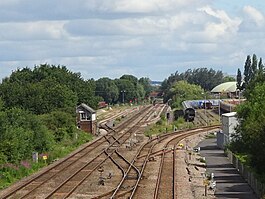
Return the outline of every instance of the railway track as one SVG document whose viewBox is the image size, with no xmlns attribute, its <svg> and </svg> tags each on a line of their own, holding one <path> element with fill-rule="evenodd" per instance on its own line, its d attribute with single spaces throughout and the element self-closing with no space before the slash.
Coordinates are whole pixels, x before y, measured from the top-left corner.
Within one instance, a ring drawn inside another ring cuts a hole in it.
<svg viewBox="0 0 265 199">
<path fill-rule="evenodd" d="M 144 190 L 142 190 L 143 184 L 151 182 L 142 182 L 144 175 L 145 169 L 149 161 L 151 161 L 156 156 L 162 156 L 161 163 L 159 171 L 154 194 L 154 198 L 170 198 L 175 195 L 175 191 L 176 187 L 174 181 L 175 183 L 175 161 L 171 161 L 174 159 L 175 155 L 176 144 L 181 140 L 191 135 L 197 134 L 201 132 L 217 128 L 218 127 L 206 127 L 198 129 L 193 129 L 186 132 L 185 130 L 169 134 L 165 134 L 159 137 L 150 140 L 145 144 L 140 147 L 135 156 L 128 167 L 126 172 L 123 172 L 123 177 L 122 179 L 115 189 L 101 195 L 92 198 L 94 199 L 105 198 L 145 198 L 142 197 Z"/>
<path fill-rule="evenodd" d="M 201 133 L 202 132 L 212 130 L 217 128 L 215 127 L 206 127 L 204 128 L 200 128 L 180 133 L 177 135 L 173 136 L 168 140 L 165 141 L 164 147 L 162 151 L 161 160 L 156 186 L 153 199 L 154 198 L 155 199 L 162 198 L 160 199 L 169 198 L 175 198 L 176 196 L 176 189 L 177 189 L 175 177 L 176 177 L 176 167 L 175 160 L 176 156 L 175 153 L 178 143 L 186 137 Z"/>
<path fill-rule="evenodd" d="M 37 196 L 44 198 L 66 198 L 89 176 L 112 155 L 116 153 L 115 149 L 124 143 L 131 135 L 132 126 L 134 126 L 139 123 L 141 114 L 147 115 L 151 111 L 151 107 L 147 107 L 127 120 L 122 124 L 106 136 L 100 138 L 94 142 L 85 147 L 81 150 L 64 159 L 64 160 L 50 168 L 44 172 L 38 175 L 12 190 L 8 193 L 0 197 L 3 198 L 33 198 Z M 122 129 L 128 133 L 124 133 L 118 132 Z M 132 122 L 133 119 L 136 122 Z"/>
<path fill-rule="evenodd" d="M 194 122 L 195 126 L 204 126 L 209 125 L 207 126 L 215 125 L 220 123 L 218 114 L 215 113 L 214 110 L 210 109 L 206 109 L 206 111 L 203 109 L 196 109 L 196 116 Z"/>
<path fill-rule="evenodd" d="M 38 175 L 0 198 L 92 198 L 96 199 L 101 198 L 144 198 L 145 187 L 147 183 L 152 183 L 153 198 L 173 198 L 176 194 L 175 176 L 176 176 L 175 156 L 176 146 L 180 140 L 192 135 L 211 129 L 218 128 L 218 126 L 210 127 L 203 127 L 196 129 L 185 130 L 161 135 L 140 143 L 132 149 L 127 149 L 128 144 L 137 136 L 139 129 L 143 127 L 146 123 L 155 121 L 154 114 L 154 110 L 159 115 L 165 111 L 165 106 L 150 106 L 141 110 L 125 120 L 114 129 L 104 124 L 100 125 L 109 133 L 96 141 L 88 145 L 47 170 L 47 172 Z M 151 171 L 158 173 L 157 177 L 151 182 L 147 180 L 146 176 L 150 167 L 154 163 L 159 165 L 159 171 Z M 104 180 L 93 189 L 89 189 L 88 186 L 94 186 L 96 181 L 104 178 L 104 172 L 111 169 L 109 182 L 104 187 Z M 115 174 L 112 173 L 115 166 Z M 115 181 L 111 183 L 111 177 Z"/>
<path fill-rule="evenodd" d="M 139 150 L 138 152 L 132 160 L 121 153 L 117 150 L 116 152 L 118 155 L 120 159 L 121 159 L 128 164 L 123 166 L 123 165 L 119 163 L 121 161 L 117 158 L 111 158 L 111 159 L 117 166 L 122 172 L 122 178 L 116 188 L 114 188 L 108 192 L 98 196 L 92 198 L 95 198 L 93 199 L 100 198 L 110 198 L 123 197 L 130 192 L 134 192 L 135 183 L 139 182 L 141 176 L 144 169 L 144 165 L 146 164 L 148 159 L 145 160 L 143 165 L 138 162 L 135 165 L 135 161 L 137 157 L 142 151 L 143 150 Z M 146 122 L 154 119 L 153 117 L 153 113 L 151 110 L 142 120 L 139 124 L 138 127 L 145 123 Z M 156 109 L 160 107 L 161 108 L 157 110 L 161 113 L 163 112 L 164 108 L 163 106 L 156 106 L 155 109 Z"/>
</svg>

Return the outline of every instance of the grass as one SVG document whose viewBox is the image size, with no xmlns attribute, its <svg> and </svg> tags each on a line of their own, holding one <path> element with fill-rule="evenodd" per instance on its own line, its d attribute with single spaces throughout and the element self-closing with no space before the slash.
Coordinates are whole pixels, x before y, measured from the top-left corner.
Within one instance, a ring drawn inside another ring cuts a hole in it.
<svg viewBox="0 0 265 199">
<path fill-rule="evenodd" d="M 31 159 L 22 161 L 19 163 L 13 164 L 15 163 L 7 163 L 0 165 L 0 190 L 5 188 L 16 182 L 21 179 L 34 173 L 38 171 L 42 168 L 55 161 L 60 158 L 64 157 L 76 149 L 81 145 L 92 140 L 93 138 L 91 134 L 83 133 L 85 132 L 81 132 L 77 135 L 77 139 L 72 139 L 64 140 L 64 141 L 53 146 L 53 150 L 46 153 L 44 154 L 48 156 L 48 158 L 46 161 L 42 159 L 43 154 L 39 154 L 39 159 L 38 163 L 34 163 Z"/>
<path fill-rule="evenodd" d="M 39 161 L 38 163 L 34 163 L 31 161 L 23 161 L 24 163 L 17 164 L 13 164 L 9 163 L 2 165 L 0 177 L 0 189 L 2 189 L 7 187 L 10 185 L 26 176 L 28 176 L 32 174 L 37 171 L 43 167 L 47 165 L 44 161 Z M 27 165 L 25 165 L 25 162 L 27 162 Z"/>
<path fill-rule="evenodd" d="M 205 139 L 210 139 L 218 137 L 217 136 L 215 132 L 212 132 L 208 134 L 205 136 Z"/>
<path fill-rule="evenodd" d="M 185 122 L 184 118 L 181 117 L 179 118 L 171 124 L 168 124 L 168 123 L 164 116 L 163 115 L 157 123 L 150 126 L 149 127 L 145 132 L 144 134 L 149 137 L 153 135 L 157 135 L 165 133 L 172 132 L 176 130 L 184 129 L 188 129 L 194 127 L 193 123 L 187 122 Z"/>
<path fill-rule="evenodd" d="M 199 158 L 199 161 L 202 163 L 206 163 L 206 162 L 205 158 L 201 158 L 203 157 Z"/>
</svg>

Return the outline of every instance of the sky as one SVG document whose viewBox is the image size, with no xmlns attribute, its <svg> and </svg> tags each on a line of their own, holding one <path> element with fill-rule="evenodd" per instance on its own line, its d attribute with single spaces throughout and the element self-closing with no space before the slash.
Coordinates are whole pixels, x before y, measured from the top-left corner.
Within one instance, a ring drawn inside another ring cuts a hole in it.
<svg viewBox="0 0 265 199">
<path fill-rule="evenodd" d="M 227 74 L 236 75 L 238 67 L 242 70 L 247 56 L 255 53 L 258 58 L 264 56 L 265 36 L 265 1 L 261 0 L 147 0 L 23 0 L 0 0 L 0 80 L 10 75 L 12 71 L 26 67 L 32 68 L 39 64 L 63 65 L 73 72 L 80 72 L 84 79 L 98 79 L 102 77 L 118 78 L 124 74 L 129 74 L 139 77 L 148 77 L 152 80 L 163 80 L 176 71 L 183 72 L 189 69 L 204 67 L 222 71 Z"/>
</svg>

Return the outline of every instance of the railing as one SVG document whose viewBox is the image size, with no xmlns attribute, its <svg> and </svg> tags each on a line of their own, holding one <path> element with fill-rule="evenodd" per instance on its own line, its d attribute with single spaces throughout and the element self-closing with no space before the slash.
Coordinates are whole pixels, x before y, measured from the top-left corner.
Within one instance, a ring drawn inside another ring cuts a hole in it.
<svg viewBox="0 0 265 199">
<path fill-rule="evenodd" d="M 238 170 L 241 175 L 247 182 L 259 198 L 265 198 L 265 184 L 261 183 L 255 176 L 253 172 L 249 171 L 249 168 L 240 161 L 232 152 L 228 150 L 227 153 L 228 158 L 231 164 Z"/>
</svg>

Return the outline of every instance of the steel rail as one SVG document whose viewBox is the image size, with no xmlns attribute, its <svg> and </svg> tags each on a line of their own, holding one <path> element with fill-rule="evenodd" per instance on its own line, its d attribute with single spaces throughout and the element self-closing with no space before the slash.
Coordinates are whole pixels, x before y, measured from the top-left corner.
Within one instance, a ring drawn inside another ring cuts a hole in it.
<svg viewBox="0 0 265 199">
<path fill-rule="evenodd" d="M 134 192 L 134 188 L 132 188 L 120 194 L 118 194 L 118 192 L 121 186 L 124 182 L 127 177 L 127 176 L 131 170 L 131 168 L 133 168 L 138 171 L 137 179 L 136 183 L 138 184 L 141 178 L 143 171 L 144 168 L 143 167 L 141 173 L 134 164 L 133 164 L 137 157 L 141 151 L 141 149 L 139 149 L 137 154 L 136 155 L 133 159 L 130 166 L 117 187 L 111 191 L 109 192 L 93 198 L 101 198 L 111 194 L 113 195 L 110 197 L 120 197 L 132 191 Z M 145 115 L 148 116 L 146 120 L 149 118 L 148 114 L 152 112 L 150 112 Z M 148 157 L 145 161 L 144 166 L 148 160 Z M 146 117 L 144 117 L 140 120 L 142 120 Z M 143 148 L 144 144 L 143 146 L 140 148 Z"/>
<path fill-rule="evenodd" d="M 42 185 L 44 184 L 51 179 L 56 176 L 59 175 L 60 172 L 62 172 L 70 166 L 76 163 L 75 162 L 74 160 L 73 162 L 66 166 L 58 172 L 55 173 L 45 180 L 38 184 L 38 186 L 36 186 L 31 190 L 20 197 L 18 198 L 20 199 L 24 198 L 31 194 L 31 193 Z M 86 153 L 85 153 L 78 158 L 79 159 L 81 159 L 86 156 L 86 155 L 92 153 L 90 152 L 96 149 L 96 148 L 100 146 L 100 144 L 98 144 L 98 145 Z M 104 136 L 103 136 L 108 142 L 109 140 L 106 135 Z M 114 137 L 111 135 L 109 135 L 109 137 Z"/>
<path fill-rule="evenodd" d="M 114 152 L 113 150 L 109 156 L 108 154 L 108 157 L 100 163 L 93 169 L 92 168 L 92 172 L 90 172 L 86 175 L 85 176 L 80 182 L 69 191 L 63 198 L 65 198 L 72 194 L 77 187 L 84 182 L 87 177 L 91 175 L 93 171 L 107 160 Z M 69 181 L 84 168 L 89 165 L 87 164 L 85 165 L 79 169 L 73 174 L 69 177 L 62 183 L 58 186 L 49 194 L 44 198 L 49 198 L 59 190 L 65 184 Z M 127 133 L 123 134 L 109 146 L 105 151 L 107 153 L 108 153 L 107 150 L 111 148 L 109 147 L 111 146 L 115 143 L 120 139 L 126 135 L 128 135 L 128 132 L 134 128 L 134 126 L 127 130 Z M 138 117 L 150 107 L 147 107 L 147 108 L 141 111 L 140 114 L 136 114 L 137 118 Z M 131 135 L 130 133 L 130 136 L 123 141 L 123 142 L 117 144 L 119 145 L 123 144 Z M 103 152 L 99 154 L 100 156 Z M 92 161 L 88 162 L 91 163 Z"/>
<path fill-rule="evenodd" d="M 172 193 L 173 191 L 173 197 L 171 198 L 175 199 L 176 193 L 175 186 L 176 188 L 176 178 L 175 180 L 176 176 L 175 178 L 176 173 L 175 168 L 176 170 L 176 161 L 175 163 L 176 159 L 176 145 L 174 145 L 173 154 L 173 180 L 172 178 L 173 182 L 173 188 Z"/>
<path fill-rule="evenodd" d="M 99 143 L 100 140 L 103 140 L 103 137 L 100 137 L 99 139 L 91 143 L 87 146 L 82 149 L 77 151 L 71 155 L 67 157 L 62 161 L 59 162 L 44 172 L 37 175 L 26 182 L 21 184 L 9 192 L 0 197 L 4 198 L 2 199 L 5 199 L 9 197 L 19 191 L 23 189 L 28 185 L 37 179 L 45 175 L 50 171 L 54 169 L 58 166 L 60 166 L 71 158 L 75 156 L 77 154 L 81 152 L 94 145 L 96 144 L 94 143 Z M 21 198 L 23 198 L 31 193 L 40 186 L 49 180 L 57 174 L 57 173 L 44 181 L 37 186 L 34 187 L 33 190 L 30 190 L 29 193 L 27 193 L 20 197 Z M 102 142 L 91 149 L 90 152 L 100 146 L 100 144 L 104 144 L 104 142 Z M 75 163 L 73 162 L 63 168 L 62 171 L 66 168 Z M 115 132 L 115 130 L 105 124 L 108 128 Z M 105 122 L 101 120 L 100 123 L 101 123 Z M 79 157 L 82 158 L 83 156 Z M 122 114 L 121 112 L 120 114 Z M 107 120 L 106 118 L 105 120 Z"/>
<path fill-rule="evenodd" d="M 44 172 L 39 174 L 32 178 L 28 181 L 15 188 L 1 197 L 4 199 L 5 199 L 13 195 L 17 192 L 23 189 L 27 186 L 33 182 L 37 179 L 45 175 L 47 175 L 47 173 L 51 171 L 57 167 L 61 167 L 61 166 L 72 158 L 76 155 L 87 149 L 91 149 L 89 151 L 78 158 L 79 159 L 83 158 L 83 157 L 91 152 L 102 144 L 104 144 L 104 143 L 103 139 L 107 137 L 106 136 L 102 136 L 97 140 L 89 144 L 85 147 L 82 149 L 77 151 L 71 155 L 67 157 L 50 168 Z M 30 194 L 35 190 L 51 179 L 53 177 L 59 174 L 59 172 L 61 172 L 68 168 L 70 166 L 74 164 L 75 162 L 73 161 L 72 163 L 68 164 L 64 167 L 58 172 L 53 174 L 48 178 L 42 182 L 40 183 L 31 190 L 25 194 L 20 197 L 20 198 L 24 198 Z M 91 148 L 94 144 L 95 146 L 96 147 Z M 140 112 L 144 111 L 145 109 Z"/>
<path fill-rule="evenodd" d="M 132 199 L 136 191 L 141 179 L 142 179 L 143 173 L 148 161 L 152 150 L 155 144 L 155 142 L 149 149 L 148 154 L 147 154 L 143 164 L 142 167 L 140 174 L 137 180 L 130 196 L 129 199 Z"/>
<path fill-rule="evenodd" d="M 94 171 L 106 161 L 108 160 L 108 158 L 115 152 L 111 152 L 113 153 L 107 155 L 109 156 L 100 162 L 85 175 L 82 180 L 77 183 L 69 192 L 65 194 L 62 198 L 66 198 L 73 193 L 76 188 L 85 181 L 87 177 L 91 175 Z M 46 196 L 44 197 L 45 199 L 50 198 L 63 186 L 79 173 L 80 173 L 81 169 L 82 170 L 90 164 L 93 160 L 92 161 L 82 167 L 78 170 L 76 171 L 62 183 L 58 186 L 51 192 Z M 98 157 L 102 155 L 100 154 L 99 154 Z"/>
<path fill-rule="evenodd" d="M 154 193 L 154 197 L 152 198 L 156 199 L 159 198 L 159 188 L 161 183 L 163 167 L 164 167 L 164 161 L 166 152 L 165 148 L 167 148 L 168 147 L 170 143 L 174 141 L 178 143 L 179 142 L 185 138 L 193 135 L 197 134 L 206 130 L 211 130 L 217 128 L 215 127 L 206 127 L 202 129 L 200 128 L 199 127 L 198 131 L 190 131 L 184 132 L 181 134 L 175 136 L 169 140 L 168 140 L 164 146 L 163 154 L 162 155 L 159 170 L 158 176 L 156 184 L 155 192 Z M 175 196 L 175 179 L 173 179 L 172 182 L 172 198 L 176 197 Z M 175 173 L 175 167 L 174 169 L 175 163 L 175 156 L 173 156 L 173 170 Z"/>
<path fill-rule="evenodd" d="M 62 161 L 49 168 L 49 169 L 44 172 L 37 175 L 26 182 L 13 189 L 13 190 L 2 196 L 2 199 L 5 199 L 9 197 L 25 187 L 37 179 L 45 175 L 49 172 L 57 167 L 61 166 L 61 164 L 65 163 L 67 161 L 72 158 L 79 153 L 89 148 L 97 143 L 96 147 L 92 148 L 92 150 L 97 149 L 95 148 L 99 146 L 104 142 L 100 143 L 98 142 L 101 140 L 103 140 L 103 137 L 100 138 L 100 139 L 90 144 L 79 151 L 78 151 L 67 157 Z M 73 164 L 74 164 L 74 162 L 67 165 L 62 169 L 64 169 Z M 24 196 L 20 197 L 23 198 Z M 55 177 L 54 176 L 50 176 L 53 177 Z M 48 181 L 50 179 L 49 177 Z M 43 183 L 44 184 L 46 181 Z M 55 176 L 56 174 L 57 174 L 56 172 Z M 35 191 L 35 188 L 34 189 Z"/>
<path fill-rule="evenodd" d="M 163 152 L 159 168 L 158 176 L 157 179 L 156 186 L 154 194 L 154 199 L 157 199 L 158 197 L 158 193 L 161 179 L 164 162 L 164 158 L 165 154 L 164 152 L 165 150 L 164 148 Z"/>
</svg>

